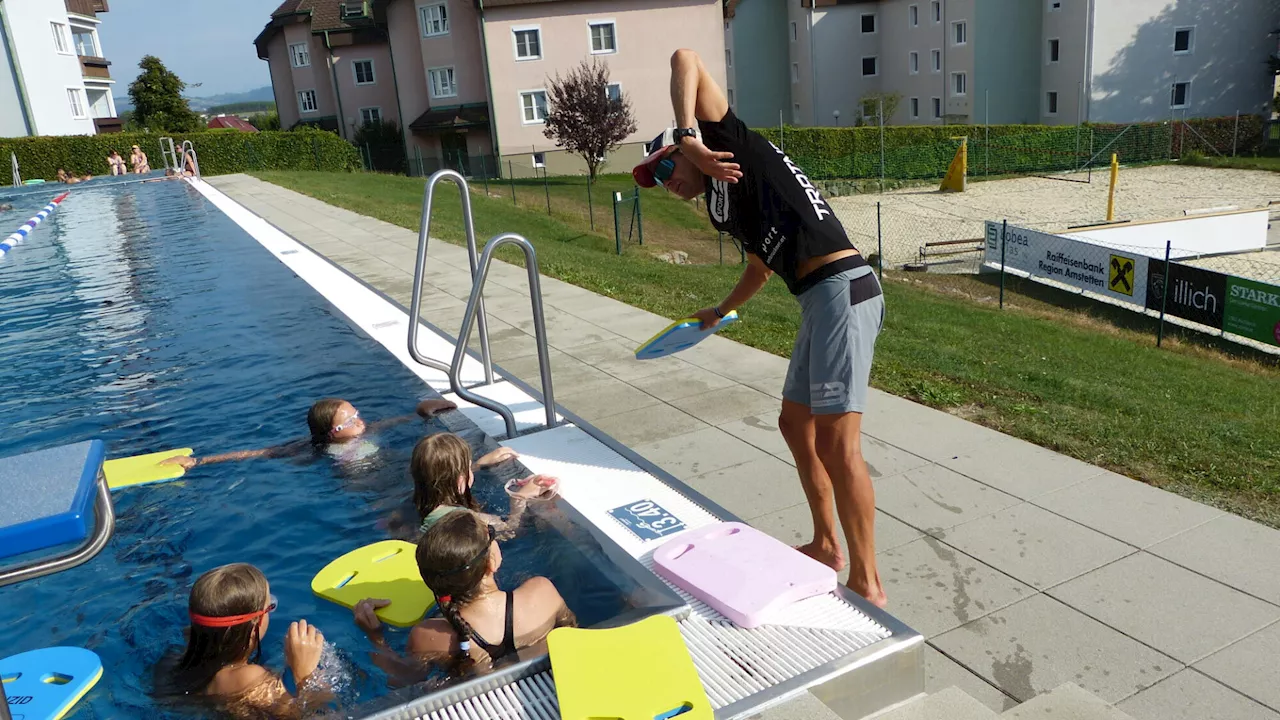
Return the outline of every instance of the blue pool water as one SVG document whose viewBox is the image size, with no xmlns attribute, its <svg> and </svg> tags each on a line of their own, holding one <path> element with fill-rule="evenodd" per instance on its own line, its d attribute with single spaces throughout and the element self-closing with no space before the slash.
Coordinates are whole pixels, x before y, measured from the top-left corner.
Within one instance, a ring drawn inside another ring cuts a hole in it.
<svg viewBox="0 0 1280 720">
<path fill-rule="evenodd" d="M 270 445 L 306 435 L 305 412 L 318 397 L 344 396 L 369 420 L 406 414 L 431 391 L 387 352 L 349 326 L 329 304 L 184 182 L 168 182 L 76 188 L 55 214 L 0 263 L 0 457 L 95 438 L 106 440 L 109 458 L 187 446 L 198 455 Z M 412 495 L 407 460 L 416 439 L 444 425 L 417 421 L 380 432 L 378 454 L 346 466 L 330 458 L 249 461 L 196 468 L 180 481 L 115 492 L 116 536 L 95 561 L 60 574 L 0 589 L 0 657 L 49 645 L 78 645 L 99 653 L 107 672 L 69 718 L 190 716 L 152 700 L 151 666 L 169 649 L 181 645 L 189 586 L 201 572 L 228 562 L 251 562 L 264 571 L 280 604 L 263 645 L 268 666 L 282 668 L 281 642 L 289 621 L 305 616 L 337 647 L 346 679 L 341 701 L 347 709 L 385 693 L 386 678 L 369 660 L 367 642 L 351 622 L 350 611 L 312 596 L 309 579 L 328 561 L 358 546 L 387 538 L 386 519 Z M 537 573 L 550 576 L 584 625 L 602 622 L 624 610 L 631 587 L 600 568 L 604 560 L 584 531 L 557 533 L 535 516 L 520 535 L 506 544 L 499 581 L 505 588 Z M 0 228 L 21 223 L 63 188 L 0 198 L 14 208 L 0 215 Z M 507 512 L 501 482 L 522 469 L 509 464 L 503 473 L 478 476 L 476 492 L 495 512 Z M 465 434 L 478 451 L 496 446 L 477 431 Z M 394 632 L 392 644 L 403 647 L 404 632 Z"/>
</svg>

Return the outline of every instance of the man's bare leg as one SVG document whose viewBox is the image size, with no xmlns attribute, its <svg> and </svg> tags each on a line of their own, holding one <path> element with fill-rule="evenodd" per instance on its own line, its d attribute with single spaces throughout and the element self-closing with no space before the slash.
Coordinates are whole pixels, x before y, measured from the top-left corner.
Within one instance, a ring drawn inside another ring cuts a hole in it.
<svg viewBox="0 0 1280 720">
<path fill-rule="evenodd" d="M 779 427 L 795 460 L 797 469 L 811 512 L 814 529 L 812 542 L 796 548 L 807 555 L 839 571 L 845 567 L 846 560 L 835 529 L 832 483 L 815 447 L 815 423 L 809 407 L 784 399 L 779 420 Z"/>
<path fill-rule="evenodd" d="M 816 451 L 825 470 L 851 555 L 851 563 L 848 587 L 879 607 L 885 607 L 887 601 L 878 573 L 875 550 L 874 525 L 876 508 L 873 483 L 862 454 L 860 429 L 862 413 L 850 412 L 842 414 L 814 416 Z"/>
</svg>

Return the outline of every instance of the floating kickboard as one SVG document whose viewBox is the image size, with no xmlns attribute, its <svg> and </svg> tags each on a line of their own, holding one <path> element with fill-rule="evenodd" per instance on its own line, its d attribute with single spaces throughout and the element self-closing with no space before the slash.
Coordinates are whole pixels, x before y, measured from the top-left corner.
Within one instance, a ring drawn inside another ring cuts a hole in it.
<svg viewBox="0 0 1280 720">
<path fill-rule="evenodd" d="M 548 636 L 548 647 L 561 716 L 565 720 L 584 720 L 606 718 L 629 720 L 678 718 L 682 720 L 713 720 L 714 713 L 675 620 L 665 615 L 656 615 L 630 625 L 609 629 L 558 628 Z"/>
<path fill-rule="evenodd" d="M 14 720 L 56 720 L 64 716 L 101 678 L 103 670 L 99 657 L 92 651 L 75 647 L 51 647 L 21 653 L 0 660 L 0 678 Z"/>
<path fill-rule="evenodd" d="M 365 598 L 377 598 L 390 600 L 389 606 L 377 610 L 377 614 L 384 622 L 399 627 L 410 627 L 416 624 L 435 602 L 434 596 L 421 579 L 415 557 L 416 545 L 405 541 L 387 540 L 365 546 L 352 551 L 331 562 L 313 578 L 311 588 L 316 595 L 349 608 Z"/>
<path fill-rule="evenodd" d="M 741 627 L 752 628 L 769 621 L 775 622 L 780 610 L 797 601 L 831 592 L 836 588 L 837 576 L 834 570 L 768 535 L 745 524 L 730 522 L 701 527 L 678 535 L 653 553 L 654 565 L 660 575 L 712 607 Z"/>
<path fill-rule="evenodd" d="M 660 358 L 692 347 L 738 319 L 737 311 L 730 311 L 713 329 L 701 330 L 701 321 L 695 318 L 689 318 L 677 321 L 660 332 L 638 347 L 635 352 L 636 359 L 641 360 Z"/>
<path fill-rule="evenodd" d="M 190 447 L 110 460 L 103 463 L 103 471 L 112 490 L 139 485 L 167 481 L 179 478 L 185 474 L 185 470 L 182 466 L 174 464 L 161 464 L 162 461 L 175 457 L 192 455 L 193 451 Z"/>
</svg>

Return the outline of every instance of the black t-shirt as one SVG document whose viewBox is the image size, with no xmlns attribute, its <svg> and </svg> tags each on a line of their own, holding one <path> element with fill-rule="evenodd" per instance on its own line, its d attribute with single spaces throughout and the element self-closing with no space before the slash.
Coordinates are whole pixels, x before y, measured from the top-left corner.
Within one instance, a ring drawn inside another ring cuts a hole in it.
<svg viewBox="0 0 1280 720">
<path fill-rule="evenodd" d="M 801 169 L 764 137 L 749 129 L 730 109 L 720 122 L 698 121 L 703 143 L 712 150 L 732 152 L 744 176 L 735 184 L 706 177 L 706 203 L 712 224 L 741 242 L 745 250 L 761 258 L 772 271 L 782 278 L 793 294 L 798 294 L 816 282 L 815 277 L 827 274 L 814 270 L 800 282 L 796 278 L 797 269 L 804 260 L 844 250 L 855 249 L 833 211 Z"/>
</svg>

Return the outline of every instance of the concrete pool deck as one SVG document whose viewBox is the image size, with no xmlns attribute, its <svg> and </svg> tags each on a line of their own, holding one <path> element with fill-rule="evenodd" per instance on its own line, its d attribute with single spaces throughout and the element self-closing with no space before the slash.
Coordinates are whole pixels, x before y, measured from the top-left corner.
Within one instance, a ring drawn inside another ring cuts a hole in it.
<svg viewBox="0 0 1280 720">
<path fill-rule="evenodd" d="M 877 545 L 891 613 L 927 636 L 927 687 L 939 709 L 952 695 L 937 692 L 954 685 L 992 711 L 1001 712 L 1037 696 L 1079 698 L 1059 687 L 1070 682 L 1137 720 L 1176 718 L 1280 718 L 1280 696 L 1268 658 L 1280 656 L 1280 532 L 1216 510 L 906 400 L 874 391 L 865 421 L 864 448 L 877 486 Z M 670 321 L 546 276 L 542 283 L 557 402 L 736 514 L 789 543 L 808 540 L 809 513 L 775 419 L 787 360 L 716 337 L 677 357 L 638 363 L 631 350 Z M 417 233 L 332 206 L 248 176 L 211 177 L 211 185 L 407 308 L 412 288 Z M 539 384 L 524 269 L 495 261 L 486 294 L 494 361 L 535 387 Z M 471 283 L 465 249 L 433 240 L 424 288 L 423 318 L 446 330 L 458 327 Z M 809 697 L 776 717 L 822 717 L 822 705 Z M 936 713 L 901 717 L 945 717 Z"/>
</svg>

